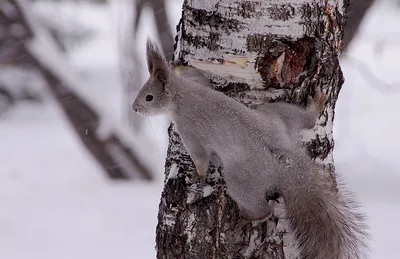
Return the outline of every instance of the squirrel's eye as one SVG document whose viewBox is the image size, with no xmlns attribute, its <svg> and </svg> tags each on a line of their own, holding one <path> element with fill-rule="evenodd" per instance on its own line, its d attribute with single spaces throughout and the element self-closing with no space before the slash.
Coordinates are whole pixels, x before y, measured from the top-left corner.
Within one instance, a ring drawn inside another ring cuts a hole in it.
<svg viewBox="0 0 400 259">
<path fill-rule="evenodd" d="M 153 95 L 148 94 L 148 96 L 147 94 L 145 98 L 146 100 L 147 101 L 152 101 L 153 99 Z"/>
</svg>

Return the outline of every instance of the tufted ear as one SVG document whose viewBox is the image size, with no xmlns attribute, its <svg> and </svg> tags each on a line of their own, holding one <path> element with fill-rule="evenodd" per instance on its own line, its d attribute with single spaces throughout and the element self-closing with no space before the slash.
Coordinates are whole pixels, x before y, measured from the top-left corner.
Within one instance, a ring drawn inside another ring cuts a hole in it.
<svg viewBox="0 0 400 259">
<path fill-rule="evenodd" d="M 160 81 L 163 85 L 167 84 L 168 79 L 169 75 L 169 65 L 164 56 L 157 46 L 148 38 L 147 40 L 146 47 L 146 53 L 148 69 L 150 75 Z"/>
</svg>

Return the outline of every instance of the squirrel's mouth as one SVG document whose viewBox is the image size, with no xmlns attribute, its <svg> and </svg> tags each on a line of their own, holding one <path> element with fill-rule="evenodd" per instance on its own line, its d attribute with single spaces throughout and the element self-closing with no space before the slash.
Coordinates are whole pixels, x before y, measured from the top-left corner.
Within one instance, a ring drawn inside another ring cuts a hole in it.
<svg viewBox="0 0 400 259">
<path fill-rule="evenodd" d="M 147 111 L 146 108 L 141 105 L 138 105 L 134 103 L 132 106 L 133 111 L 134 111 L 139 114 L 145 116 L 147 115 Z"/>
<path fill-rule="evenodd" d="M 132 109 L 132 110 L 138 113 L 140 113 L 142 109 L 142 106 L 138 105 L 134 103 L 133 102 Z"/>
</svg>

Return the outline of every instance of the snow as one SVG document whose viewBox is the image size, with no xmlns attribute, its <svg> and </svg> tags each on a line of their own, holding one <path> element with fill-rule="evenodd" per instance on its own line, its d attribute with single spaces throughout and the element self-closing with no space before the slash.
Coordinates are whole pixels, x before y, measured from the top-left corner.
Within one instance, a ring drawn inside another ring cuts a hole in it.
<svg viewBox="0 0 400 259">
<path fill-rule="evenodd" d="M 384 82 L 391 83 L 399 81 L 398 72 L 398 58 L 400 54 L 399 46 L 383 48 L 381 55 L 376 55 L 375 49 L 377 43 L 383 39 L 390 41 L 392 35 L 397 35 L 400 31 L 397 25 L 399 21 L 399 8 L 389 1 L 382 1 L 373 6 L 359 36 L 354 41 L 348 54 L 351 58 L 341 60 L 346 82 L 340 93 L 337 105 L 334 126 L 336 171 L 342 174 L 348 180 L 348 189 L 352 191 L 361 202 L 367 214 L 372 236 L 371 246 L 373 259 L 393 259 L 398 258 L 398 250 L 397 245 L 400 240 L 398 234 L 400 230 L 398 223 L 400 212 L 400 148 L 400 138 L 398 134 L 400 130 L 400 122 L 398 112 L 400 108 L 400 84 L 391 91 L 385 91 L 387 85 L 371 80 L 371 74 Z M 354 66 L 354 58 L 368 64 L 369 71 L 359 70 L 359 66 Z"/>
<path fill-rule="evenodd" d="M 176 179 L 178 175 L 179 170 L 179 166 L 178 168 L 177 163 L 176 165 L 175 163 L 171 165 L 170 171 L 168 175 L 168 180 L 171 179 Z"/>
<path fill-rule="evenodd" d="M 156 216 L 150 218 L 149 215 L 157 215 L 157 205 L 162 186 L 160 182 L 143 184 L 139 182 L 111 183 L 76 139 L 67 123 L 63 120 L 59 110 L 54 103 L 49 103 L 44 107 L 22 106 L 11 113 L 1 124 L 0 131 L 2 136 L 0 154 L 2 160 L 0 172 L 0 258 L 8 259 L 49 258 L 67 259 L 74 258 L 128 258 L 136 255 L 140 258 L 154 258 L 155 253 L 153 249 Z M 142 249 L 143 244 L 150 244 L 148 249 Z"/>
<path fill-rule="evenodd" d="M 168 125 L 162 117 L 146 120 L 146 137 L 154 147 L 154 155 L 151 159 L 157 179 L 154 183 L 140 182 L 111 182 L 105 175 L 80 143 L 55 102 L 48 99 L 43 106 L 33 105 L 24 103 L 9 111 L 0 121 L 0 259 L 62 259 L 155 258 L 155 231 L 158 207 L 163 181 L 163 166 L 166 147 L 166 129 Z M 349 51 L 349 59 L 344 58 L 341 63 L 347 81 L 341 91 L 335 113 L 334 134 L 336 147 L 334 153 L 336 169 L 348 181 L 348 187 L 361 202 L 367 214 L 372 236 L 372 259 L 398 259 L 400 204 L 400 136 L 400 122 L 398 112 L 400 108 L 400 85 L 388 88 L 373 80 L 354 60 L 365 62 L 373 76 L 389 84 L 398 82 L 398 58 L 400 54 L 400 47 L 391 41 L 400 33 L 398 8 L 388 1 L 381 1 L 372 8 L 361 33 Z M 115 25 L 117 14 L 114 7 L 106 10 L 98 5 L 80 4 L 75 15 L 97 31 L 94 36 L 87 44 L 77 47 L 68 57 L 69 67 L 80 75 L 87 92 L 103 112 L 108 114 L 121 130 L 129 135 L 129 129 L 121 102 L 124 98 L 119 79 Z M 153 18 L 146 12 L 137 42 L 139 56 L 144 63 L 144 43 L 148 35 L 154 37 Z M 168 10 L 171 14 L 171 25 L 177 24 L 180 16 L 180 1 L 169 1 Z M 377 55 L 377 43 L 386 42 Z M 143 66 L 143 78 L 148 76 Z"/>
</svg>

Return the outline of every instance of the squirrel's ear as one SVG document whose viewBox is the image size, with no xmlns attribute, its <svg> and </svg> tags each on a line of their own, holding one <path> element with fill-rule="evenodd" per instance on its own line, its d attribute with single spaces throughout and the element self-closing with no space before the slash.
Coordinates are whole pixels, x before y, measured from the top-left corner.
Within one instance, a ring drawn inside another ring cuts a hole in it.
<svg viewBox="0 0 400 259">
<path fill-rule="evenodd" d="M 156 78 L 164 84 L 167 82 L 169 73 L 169 66 L 163 55 L 156 45 L 148 38 L 147 40 L 146 47 L 146 51 L 148 70 L 151 76 L 155 77 Z"/>
<path fill-rule="evenodd" d="M 172 97 L 176 94 L 176 86 L 174 84 L 170 83 L 169 83 L 165 85 L 164 88 L 164 93 L 169 96 Z"/>
</svg>

